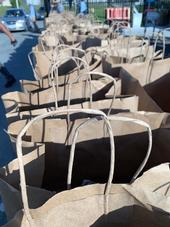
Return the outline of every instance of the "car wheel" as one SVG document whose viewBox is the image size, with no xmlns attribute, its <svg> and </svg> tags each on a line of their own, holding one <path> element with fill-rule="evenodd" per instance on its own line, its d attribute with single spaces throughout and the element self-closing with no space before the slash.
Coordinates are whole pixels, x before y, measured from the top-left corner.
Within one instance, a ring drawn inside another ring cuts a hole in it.
<svg viewBox="0 0 170 227">
<path fill-rule="evenodd" d="M 32 29 L 32 27 L 30 23 L 28 22 L 26 23 L 26 27 L 25 31 L 31 31 Z"/>
</svg>

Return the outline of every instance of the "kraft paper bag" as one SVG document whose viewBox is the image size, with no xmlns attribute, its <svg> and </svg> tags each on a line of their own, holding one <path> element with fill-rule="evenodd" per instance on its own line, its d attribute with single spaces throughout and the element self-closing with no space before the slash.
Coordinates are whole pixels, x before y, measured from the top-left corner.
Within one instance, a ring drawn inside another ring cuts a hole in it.
<svg viewBox="0 0 170 227">
<path fill-rule="evenodd" d="M 45 165 L 45 147 L 43 144 L 37 143 L 24 142 L 23 147 L 23 154 L 24 154 L 23 158 L 27 180 L 28 185 L 39 187 L 42 185 L 44 171 Z M 18 159 L 16 158 L 6 165 L 1 168 L 0 169 L 0 175 L 1 179 L 5 180 L 7 183 L 13 186 L 18 189 L 20 188 L 19 173 Z M 16 139 L 11 138 L 14 144 L 14 150 L 15 148 L 16 144 Z"/>
<path fill-rule="evenodd" d="M 170 71 L 170 58 L 165 59 L 161 60 L 150 61 L 143 63 L 125 64 L 121 66 L 127 71 L 135 78 L 139 81 L 142 86 L 143 86 L 149 83 L 153 82 L 161 77 L 167 73 L 169 73 Z"/>
<path fill-rule="evenodd" d="M 52 64 L 57 60 L 57 53 L 54 51 L 53 50 L 39 51 L 36 50 L 35 52 L 33 49 L 33 53 L 35 57 L 35 65 L 33 66 L 35 69 L 36 74 L 39 79 L 46 77 L 47 77 Z M 76 65 L 73 61 L 69 60 L 64 63 L 64 64 L 60 66 L 59 73 L 60 74 L 65 74 L 71 70 L 73 70 L 76 66 Z"/>
<path fill-rule="evenodd" d="M 157 103 L 150 97 L 140 83 L 135 77 L 122 67 L 121 66 L 113 67 L 106 62 L 105 61 L 102 65 L 102 67 L 101 71 L 113 77 L 114 78 L 115 76 L 121 80 L 121 84 L 122 91 L 121 89 L 121 94 L 127 95 L 128 94 L 134 94 L 138 96 L 139 98 L 139 109 L 140 111 L 144 110 L 145 111 L 158 112 L 162 112 L 161 107 L 159 107 Z"/>
<path fill-rule="evenodd" d="M 1 196 L 3 199 L 3 201 L 8 221 L 9 220 L 13 218 L 15 219 L 14 217 L 17 213 L 18 211 L 22 210 L 23 205 L 22 204 L 21 192 L 1 179 L 0 180 L 0 192 Z M 41 206 L 42 205 L 51 198 L 54 194 L 55 193 L 39 188 L 27 186 L 28 197 L 29 203 L 32 209 L 34 209 Z M 20 226 L 20 225 L 18 221 L 18 226 Z M 11 224 L 14 226 L 15 226 L 15 224 Z"/>
<path fill-rule="evenodd" d="M 2 96 L 2 100 L 3 100 L 6 112 L 15 112 L 19 106 L 19 111 L 29 110 L 37 108 L 47 108 L 55 106 L 54 102 L 56 101 L 54 90 L 51 88 L 34 93 L 26 94 L 18 92 L 8 93 Z M 115 76 L 119 78 L 118 82 L 118 91 L 117 95 L 121 94 L 127 96 L 133 96 L 134 95 L 139 97 L 139 106 L 138 110 L 158 112 L 162 112 L 161 108 L 156 104 L 141 86 L 138 81 L 131 76 L 127 71 L 120 68 L 114 68 L 109 69 L 103 68 L 104 73 L 108 73 L 114 78 L 116 79 Z M 112 95 L 114 87 L 110 88 L 111 84 L 106 86 L 99 90 L 101 86 L 97 87 L 97 83 L 103 83 L 100 81 L 94 79 L 94 90 L 96 90 L 96 93 L 94 93 L 93 100 L 95 101 L 99 100 L 104 99 L 105 95 Z M 74 98 L 89 97 L 86 92 L 86 96 L 82 96 L 82 88 L 77 84 L 72 84 L 71 93 L 71 104 L 81 103 L 86 100 L 78 99 L 80 100 Z M 59 94 L 58 105 L 60 106 L 67 105 L 68 86 L 63 87 L 59 87 Z M 82 84 L 86 84 L 83 81 Z M 73 96 L 72 94 L 73 91 Z"/>
<path fill-rule="evenodd" d="M 69 83 L 64 86 L 60 86 L 54 91 L 53 87 L 27 94 L 20 92 L 14 92 L 8 93 L 2 96 L 2 99 L 7 112 L 17 110 L 17 108 L 25 107 L 28 110 L 32 108 L 38 108 L 49 107 L 54 106 L 54 102 L 57 102 L 59 107 L 60 106 L 67 105 L 68 101 L 69 98 L 73 104 L 80 103 L 84 101 L 90 97 L 91 96 L 94 101 L 100 100 L 104 98 L 106 93 L 113 94 L 113 92 L 115 88 L 113 84 L 113 82 L 110 82 L 111 80 L 101 78 L 100 80 L 91 80 L 90 84 L 90 86 L 88 81 L 82 81 L 75 83 L 73 83 L 70 87 Z M 118 96 L 120 93 L 121 85 L 120 81 L 118 81 L 118 85 L 117 94 Z M 70 92 L 69 94 L 69 90 L 70 88 Z"/>
<path fill-rule="evenodd" d="M 80 104 L 76 104 L 70 105 L 69 108 L 72 109 L 85 109 L 90 108 L 94 109 L 101 110 L 106 114 L 115 114 L 119 112 L 126 112 L 131 111 L 129 112 L 134 112 L 138 111 L 138 106 L 139 100 L 137 96 L 117 96 L 112 103 L 113 96 L 109 95 L 106 94 L 106 99 L 101 100 L 97 101 L 93 101 L 90 106 L 90 102 L 83 102 Z M 10 112 L 6 114 L 8 125 L 12 123 L 13 122 L 24 119 L 31 119 L 36 116 L 40 114 L 46 113 L 50 111 L 56 109 L 53 107 L 49 108 L 45 108 L 32 110 L 24 111 Z M 62 107 L 58 107 L 58 110 L 63 109 L 67 109 L 68 107 L 68 106 L 64 106 Z"/>
<path fill-rule="evenodd" d="M 100 55 L 105 57 L 103 58 L 114 66 L 115 64 L 128 63 L 140 62 L 144 62 L 153 58 L 153 46 L 138 47 L 134 47 L 128 48 L 129 47 L 123 48 L 119 47 L 119 46 L 112 49 L 111 48 L 110 46 L 107 46 L 107 48 L 105 47 L 99 47 L 95 48 L 96 52 Z"/>
<path fill-rule="evenodd" d="M 108 41 L 110 44 L 110 45 L 114 46 L 118 47 L 117 46 L 121 48 L 121 47 L 124 48 L 140 47 L 143 46 L 149 46 L 149 40 L 147 39 L 141 38 L 135 37 L 137 36 L 132 36 L 126 37 L 119 35 L 117 38 L 111 39 Z"/>
<path fill-rule="evenodd" d="M 148 95 L 144 88 L 142 88 L 138 80 L 134 79 L 127 71 L 122 68 L 120 71 L 119 76 L 122 82 L 122 93 L 130 93 L 134 94 L 135 93 L 139 98 L 139 110 L 142 110 L 154 112 L 162 112 L 162 110 L 160 106 Z"/>
<path fill-rule="evenodd" d="M 72 61 L 72 63 L 70 61 L 70 68 L 67 60 L 67 64 L 65 64 L 64 65 L 59 67 L 58 72 L 59 78 L 58 76 L 58 81 L 59 85 L 65 85 L 63 84 L 74 82 L 79 76 L 85 74 L 83 73 L 87 73 L 86 70 L 87 69 L 79 69 L 76 67 L 75 66 L 75 62 Z M 46 71 L 47 72 L 42 74 L 46 75 L 38 78 L 42 78 L 36 81 L 25 80 L 21 80 L 20 83 L 22 88 L 24 92 L 28 92 L 35 91 L 40 89 L 44 89 L 48 88 L 52 86 L 48 77 L 47 76 L 47 75 L 50 71 L 50 65 L 48 65 L 47 68 L 48 68 L 48 72 Z M 89 53 L 86 54 L 85 60 L 87 59 L 89 66 L 89 71 L 92 71 L 96 69 L 100 65 L 101 61 L 101 60 L 100 56 L 94 54 L 89 52 Z M 67 65 L 68 70 L 66 72 L 66 65 Z M 43 68 L 47 66 L 45 65 L 41 67 Z M 74 67 L 76 68 L 72 69 L 74 65 Z M 71 64 L 72 64 L 72 68 L 71 69 Z"/>
<path fill-rule="evenodd" d="M 63 54 L 61 50 L 60 52 L 60 56 L 62 53 L 62 58 L 64 53 L 66 60 L 66 61 L 59 65 L 58 74 L 60 77 L 58 82 L 62 84 L 65 79 L 65 78 L 67 74 L 76 73 L 73 71 L 76 71 L 76 66 L 77 66 L 73 60 L 74 59 L 68 59 L 69 56 L 72 57 L 76 56 L 81 58 L 86 61 L 89 66 L 89 70 L 91 71 L 95 69 L 97 65 L 101 62 L 101 58 L 99 55 L 95 55 L 89 51 L 84 55 L 86 56 L 79 56 L 80 53 L 74 47 L 73 49 L 65 48 Z M 40 51 L 36 49 L 37 50 L 33 50 L 33 54 L 35 58 L 33 67 L 38 79 L 40 80 L 47 77 L 50 71 L 51 67 L 55 62 L 59 60 L 58 57 L 57 50 L 52 50 Z M 82 67 L 79 71 L 83 73 L 83 69 Z M 71 50 L 71 56 L 70 54 L 66 52 L 70 52 Z"/>
<path fill-rule="evenodd" d="M 81 226 L 85 227 L 92 226 L 99 227 L 103 226 L 110 227 L 114 225 L 119 227 L 126 226 L 128 227 L 133 226 L 145 227 L 143 226 L 152 227 L 169 227 L 169 199 L 162 195 L 157 196 L 157 193 L 149 192 L 144 189 L 133 191 L 123 185 L 112 185 L 108 195 L 108 205 L 109 207 L 107 212 L 105 211 L 106 197 L 104 193 L 106 186 L 98 183 L 93 185 L 85 186 L 70 190 L 54 195 L 46 195 L 46 190 L 44 194 L 40 189 L 35 190 L 39 198 L 35 202 L 34 190 L 30 190 L 28 187 L 29 205 L 31 209 L 33 207 L 32 203 L 40 206 L 30 210 L 31 217 L 33 220 L 34 226 L 52 226 L 56 227 L 61 226 Z M 24 212 L 19 203 L 18 211 L 15 207 L 16 214 L 8 224 L 4 225 L 6 227 L 15 227 L 30 226 L 29 222 Z M 9 189 L 7 189 L 5 193 L 9 193 Z M 14 194 L 12 197 L 14 202 Z M 7 199 L 6 205 L 9 201 Z M 134 195 L 131 193 L 134 192 Z M 46 200 L 43 198 L 46 197 Z M 16 204 L 16 200 L 15 203 L 11 204 Z"/>
<path fill-rule="evenodd" d="M 60 190 L 66 187 L 66 175 L 69 152 L 69 145 L 71 142 L 76 128 L 86 120 L 88 120 L 79 115 L 74 116 L 70 115 L 70 122 L 68 122 L 67 116 L 59 116 L 59 118 L 47 119 L 34 123 L 24 136 L 23 140 L 44 143 L 46 150 L 46 173 L 43 181 L 45 189 L 56 190 Z M 107 136 L 104 132 L 104 126 L 102 122 L 98 122 L 90 127 L 90 130 L 83 131 L 79 133 L 77 148 L 77 158 L 75 162 L 75 167 L 73 185 L 77 186 L 80 185 L 84 178 L 96 182 L 96 178 L 100 183 L 106 180 L 110 158 L 104 150 L 107 150 L 108 142 Z M 132 123 L 117 122 L 113 121 L 111 124 L 115 137 L 116 151 L 116 159 L 114 180 L 118 183 L 122 183 L 129 182 L 140 164 L 143 160 L 146 154 L 148 143 L 146 129 L 137 125 L 133 125 Z M 144 169 L 147 170 L 157 165 L 165 162 L 169 162 L 169 143 L 168 145 L 169 131 L 168 125 L 169 119 L 168 114 L 150 113 L 140 112 L 138 113 L 121 113 L 113 116 L 124 116 L 141 120 L 143 120 L 148 123 L 151 127 L 153 135 L 153 145 L 151 155 Z M 8 132 L 12 136 L 16 137 L 20 131 L 28 121 L 26 120 L 20 120 L 9 125 Z M 93 157 L 95 150 L 97 156 L 99 151 L 103 158 L 96 158 L 96 164 L 93 163 Z M 53 173 L 52 178 L 50 169 L 52 166 Z M 80 168 L 77 163 L 81 162 Z M 63 165 L 60 164 L 61 160 L 63 161 Z M 106 167 L 104 168 L 100 168 L 101 165 Z M 98 172 L 100 172 L 100 177 L 98 177 Z M 58 178 L 58 184 L 55 183 Z M 82 177 L 78 174 L 82 173 Z M 61 175 L 64 177 L 61 180 Z M 75 171 L 79 168 L 78 172 Z M 105 144 L 101 144 L 104 142 L 105 140 Z"/>
<path fill-rule="evenodd" d="M 26 193 L 22 192 L 22 195 L 16 190 L 2 181 L 0 185 L 0 189 L 4 203 L 6 204 L 7 209 L 9 209 L 9 199 L 7 195 L 13 194 L 12 198 L 16 200 L 11 207 L 13 216 L 9 223 L 6 226 L 43 226 L 88 226 L 113 226 L 113 224 L 117 226 L 138 226 L 142 227 L 147 226 L 168 226 L 170 222 L 169 217 L 170 207 L 168 194 L 164 194 L 165 190 L 160 192 L 160 188 L 169 180 L 169 164 L 162 165 L 151 169 L 138 179 L 129 185 L 125 184 L 111 184 L 114 167 L 112 161 L 108 167 L 108 171 L 110 167 L 110 174 L 107 170 L 106 184 L 97 184 L 98 180 L 94 181 L 94 184 L 87 186 L 79 187 L 56 194 L 47 194 L 48 191 L 42 192 L 41 189 L 37 188 L 27 187 L 23 180 L 21 182 L 21 188 L 26 190 Z M 113 145 L 111 142 L 110 146 L 103 150 L 105 154 L 113 158 L 114 152 Z M 90 129 L 89 131 L 89 124 L 85 131 L 89 132 L 96 125 L 96 121 L 95 124 L 90 125 Z M 155 117 L 154 114 L 145 114 L 144 117 L 148 116 L 148 118 Z M 166 114 L 155 114 L 161 118 L 159 119 L 166 117 Z M 38 197 L 34 198 L 34 191 L 38 192 Z M 14 197 L 14 193 L 18 193 L 18 198 Z M 21 201 L 23 202 L 23 209 L 20 207 Z M 145 185 L 148 180 L 150 181 L 150 185 Z M 78 145 L 79 138 L 74 149 L 79 146 Z M 74 182 L 75 174 L 73 169 L 73 180 Z M 97 149 L 98 158 L 101 154 Z M 158 179 L 152 183 L 152 178 Z M 105 142 L 102 138 L 100 145 Z M 93 159 L 93 167 L 96 160 Z M 19 204 L 17 210 L 15 204 Z M 73 161 L 74 163 L 76 160 L 76 155 Z M 89 170 L 90 166 L 85 165 Z M 154 123 L 153 118 L 150 123 Z M 14 217 L 14 211 L 16 211 L 16 215 Z M 46 194 L 42 197 L 43 192 Z M 139 115 L 136 119 L 140 119 Z M 134 139 L 132 143 L 136 143 Z M 85 154 L 90 155 L 86 151 Z M 105 171 L 103 167 L 101 171 Z M 99 172 L 97 176 L 101 176 Z M 96 151 L 93 148 L 93 153 Z M 79 172 L 80 176 L 83 173 Z M 109 153 L 110 147 L 111 145 L 111 150 Z M 133 114 L 133 120 L 135 115 Z"/>
<path fill-rule="evenodd" d="M 170 97 L 169 93 L 170 79 L 170 73 L 168 73 L 158 79 L 144 86 L 144 88 L 150 97 L 159 105 L 162 110 L 166 112 L 170 112 Z"/>
</svg>

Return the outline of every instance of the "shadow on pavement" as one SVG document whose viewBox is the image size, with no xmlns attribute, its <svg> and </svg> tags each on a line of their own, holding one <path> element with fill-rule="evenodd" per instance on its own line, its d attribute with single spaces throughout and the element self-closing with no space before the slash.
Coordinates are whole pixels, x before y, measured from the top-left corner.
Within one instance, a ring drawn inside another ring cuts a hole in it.
<svg viewBox="0 0 170 227">
<path fill-rule="evenodd" d="M 30 34 L 26 33 L 21 35 L 23 40 L 13 53 L 10 54 L 9 59 L 4 65 L 8 68 L 8 69 L 15 77 L 17 81 L 17 83 L 9 89 L 6 89 L 4 86 L 5 82 L 5 78 L 1 75 L 0 76 L 0 95 L 2 95 L 8 92 L 19 90 L 20 90 L 19 80 L 22 79 L 33 79 L 33 73 L 30 64 L 28 60 L 28 54 L 32 49 L 32 47 L 36 45 L 38 36 L 35 34 Z M 7 163 L 15 157 L 15 154 L 10 143 L 8 135 L 4 131 L 7 127 L 7 123 L 5 115 L 5 110 L 1 98 L 0 101 L 0 166 L 2 166 L 6 163 Z"/>
</svg>

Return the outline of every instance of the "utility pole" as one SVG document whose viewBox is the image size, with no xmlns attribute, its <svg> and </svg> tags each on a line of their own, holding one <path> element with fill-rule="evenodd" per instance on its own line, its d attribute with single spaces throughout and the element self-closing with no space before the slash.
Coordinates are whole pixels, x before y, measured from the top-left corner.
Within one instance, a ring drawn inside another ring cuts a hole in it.
<svg viewBox="0 0 170 227">
<path fill-rule="evenodd" d="M 87 0 L 87 14 L 89 14 L 89 1 Z"/>
<path fill-rule="evenodd" d="M 16 0 L 16 8 L 19 8 L 19 2 L 20 1 Z"/>
<path fill-rule="evenodd" d="M 130 25 L 132 28 L 133 24 L 133 0 L 131 0 L 130 7 Z"/>
</svg>

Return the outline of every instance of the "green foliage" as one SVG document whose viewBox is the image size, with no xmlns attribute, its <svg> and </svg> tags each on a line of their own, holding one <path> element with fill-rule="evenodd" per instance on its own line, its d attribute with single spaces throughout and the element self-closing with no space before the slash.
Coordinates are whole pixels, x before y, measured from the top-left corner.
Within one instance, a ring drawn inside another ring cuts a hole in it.
<svg viewBox="0 0 170 227">
<path fill-rule="evenodd" d="M 10 0 L 10 2 L 13 8 L 17 7 L 16 6 L 16 0 Z M 19 6 L 23 5 L 22 4 L 22 0 L 18 0 Z"/>
<path fill-rule="evenodd" d="M 5 6 L 0 6 L 0 17 L 4 15 L 6 11 L 9 7 Z"/>
</svg>

